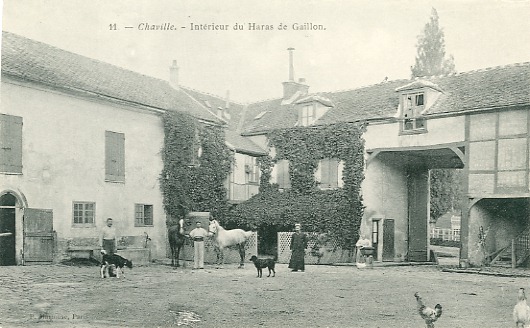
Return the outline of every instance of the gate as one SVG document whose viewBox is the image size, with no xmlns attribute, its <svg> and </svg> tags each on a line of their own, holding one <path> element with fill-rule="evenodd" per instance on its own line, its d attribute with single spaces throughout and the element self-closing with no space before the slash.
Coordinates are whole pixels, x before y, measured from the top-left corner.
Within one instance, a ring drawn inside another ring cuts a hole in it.
<svg viewBox="0 0 530 328">
<path fill-rule="evenodd" d="M 24 232 L 23 261 L 24 264 L 29 264 L 38 262 L 42 263 L 51 262 L 53 261 L 54 242 L 53 221 L 53 211 L 50 209 L 36 209 L 26 208 L 24 211 L 23 226 Z"/>
</svg>

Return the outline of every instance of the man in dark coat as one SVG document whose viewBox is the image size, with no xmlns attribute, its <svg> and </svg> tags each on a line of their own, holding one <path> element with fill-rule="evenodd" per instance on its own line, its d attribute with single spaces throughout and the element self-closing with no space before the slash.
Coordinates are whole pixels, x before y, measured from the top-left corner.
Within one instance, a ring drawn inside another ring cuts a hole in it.
<svg viewBox="0 0 530 328">
<path fill-rule="evenodd" d="M 305 250 L 307 247 L 307 235 L 301 232 L 301 226 L 298 222 L 295 226 L 295 233 L 292 235 L 290 247 L 291 251 L 291 258 L 288 267 L 294 272 L 299 270 L 303 272 L 305 269 L 305 263 L 304 258 L 305 254 Z"/>
</svg>

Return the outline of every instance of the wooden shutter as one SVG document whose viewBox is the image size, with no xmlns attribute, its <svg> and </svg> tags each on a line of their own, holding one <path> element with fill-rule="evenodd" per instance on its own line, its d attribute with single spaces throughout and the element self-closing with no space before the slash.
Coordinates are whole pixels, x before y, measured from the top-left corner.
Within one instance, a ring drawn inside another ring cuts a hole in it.
<svg viewBox="0 0 530 328">
<path fill-rule="evenodd" d="M 125 138 L 123 133 L 118 133 L 110 131 L 106 131 L 105 138 L 105 178 L 107 181 L 124 182 L 125 180 Z"/>
<path fill-rule="evenodd" d="M 320 183 L 321 188 L 325 188 L 326 189 L 330 187 L 330 160 L 328 159 L 325 159 L 321 160 L 321 185 Z"/>
<path fill-rule="evenodd" d="M 321 162 L 321 185 L 320 183 L 321 188 L 338 188 L 338 169 L 339 161 L 336 159 L 322 159 Z"/>
<path fill-rule="evenodd" d="M 0 172 L 11 173 L 22 173 L 22 117 L 0 114 Z"/>
<path fill-rule="evenodd" d="M 279 186 L 279 188 L 286 189 L 290 188 L 291 186 L 290 182 L 289 169 L 289 161 L 287 160 L 282 160 L 277 163 L 278 169 L 278 177 L 277 182 Z"/>
</svg>

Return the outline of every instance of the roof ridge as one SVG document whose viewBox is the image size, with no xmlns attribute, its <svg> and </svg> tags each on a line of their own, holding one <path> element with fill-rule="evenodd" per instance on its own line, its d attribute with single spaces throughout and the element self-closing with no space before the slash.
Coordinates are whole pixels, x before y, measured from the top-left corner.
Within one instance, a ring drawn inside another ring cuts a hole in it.
<svg viewBox="0 0 530 328">
<path fill-rule="evenodd" d="M 97 62 L 106 65 L 113 66 L 122 70 L 130 72 L 139 75 L 152 79 L 167 83 L 169 83 L 169 81 L 150 75 L 149 75 L 120 66 L 106 62 L 102 60 L 90 57 L 68 50 L 40 41 L 23 36 L 12 32 L 6 31 L 2 31 L 2 33 L 6 33 L 16 37 L 25 39 L 45 46 L 45 47 L 52 48 L 61 52 L 66 52 L 73 55 L 82 57 L 91 61 Z"/>
<path fill-rule="evenodd" d="M 191 91 L 206 95 L 212 97 L 217 98 L 221 100 L 226 101 L 226 99 L 221 96 L 208 92 L 202 91 L 191 87 L 185 86 L 180 85 L 181 88 L 187 89 Z M 237 105 L 244 106 L 246 105 L 242 102 L 231 100 L 228 101 Z"/>
<path fill-rule="evenodd" d="M 525 61 L 527 62 L 520 62 L 501 65 L 492 66 L 480 68 L 462 72 L 456 72 L 437 75 L 431 75 L 427 76 L 415 77 L 414 80 L 423 79 L 427 79 L 442 78 L 452 76 L 460 75 L 471 74 L 489 71 L 496 69 L 499 69 L 513 67 L 517 67 L 530 65 L 530 61 Z"/>
<path fill-rule="evenodd" d="M 334 93 L 345 92 L 354 91 L 367 88 L 390 83 L 395 82 L 407 82 L 412 80 L 410 79 L 398 79 L 394 80 L 391 80 L 384 82 L 375 83 L 346 89 L 342 89 L 333 91 L 324 91 L 319 93 L 325 93 L 329 94 L 330 93 Z"/>
</svg>

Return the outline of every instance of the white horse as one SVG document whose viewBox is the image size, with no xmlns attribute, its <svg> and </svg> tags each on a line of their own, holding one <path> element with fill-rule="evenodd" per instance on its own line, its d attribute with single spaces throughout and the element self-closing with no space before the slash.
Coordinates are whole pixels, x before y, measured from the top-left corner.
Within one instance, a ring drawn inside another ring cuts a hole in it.
<svg viewBox="0 0 530 328">
<path fill-rule="evenodd" d="M 219 224 L 217 220 L 213 219 L 210 223 L 208 227 L 208 235 L 213 236 L 214 244 L 217 255 L 217 265 L 223 266 L 224 262 L 224 256 L 223 252 L 224 248 L 237 245 L 238 247 L 241 260 L 240 261 L 240 268 L 244 267 L 245 253 L 245 244 L 247 240 L 251 237 L 253 231 L 246 231 L 239 229 L 226 230 L 221 226 Z"/>
</svg>

